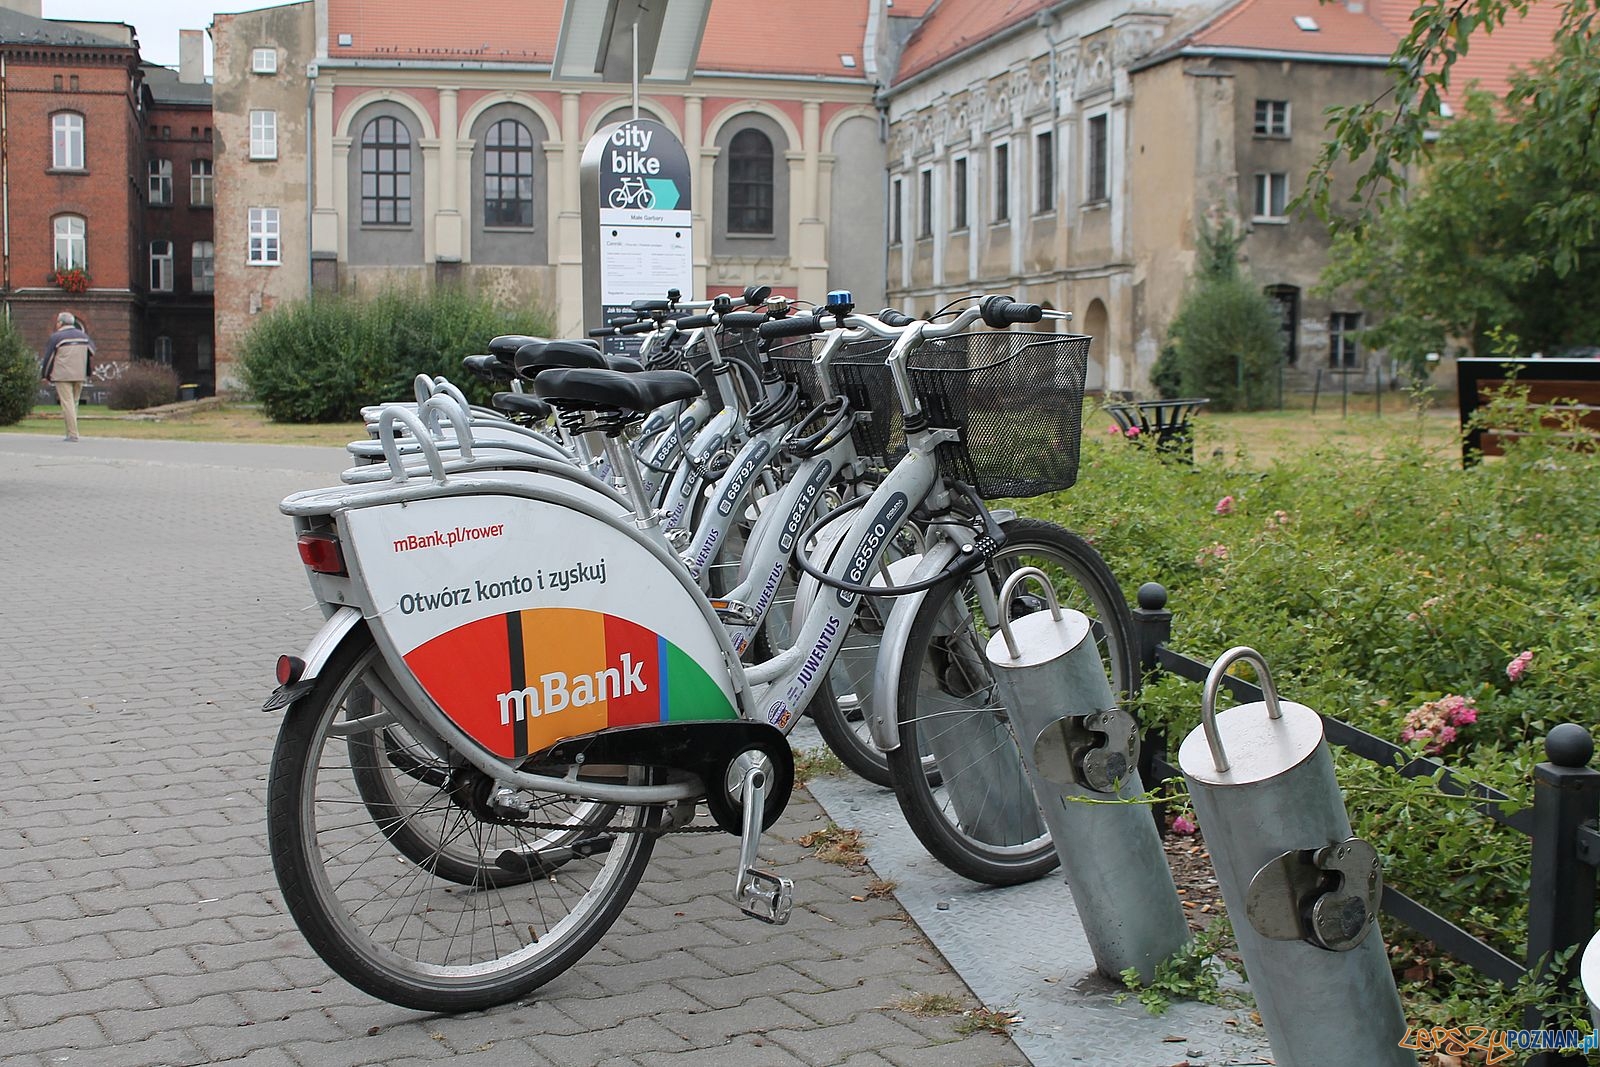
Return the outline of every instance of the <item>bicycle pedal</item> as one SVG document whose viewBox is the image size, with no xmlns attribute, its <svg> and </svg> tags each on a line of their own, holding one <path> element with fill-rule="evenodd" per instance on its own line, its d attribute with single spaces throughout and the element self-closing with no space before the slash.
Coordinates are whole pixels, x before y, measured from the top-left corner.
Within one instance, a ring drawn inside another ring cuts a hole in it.
<svg viewBox="0 0 1600 1067">
<path fill-rule="evenodd" d="M 769 924 L 779 925 L 787 923 L 791 915 L 793 906 L 792 880 L 752 867 L 745 867 L 742 873 L 736 897 L 736 903 L 745 914 Z"/>
</svg>

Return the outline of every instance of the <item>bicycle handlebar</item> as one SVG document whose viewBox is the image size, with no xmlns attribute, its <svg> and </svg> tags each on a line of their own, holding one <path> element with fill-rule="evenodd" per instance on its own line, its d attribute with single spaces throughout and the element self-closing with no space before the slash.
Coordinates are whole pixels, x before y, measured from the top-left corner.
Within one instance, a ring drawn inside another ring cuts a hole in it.
<svg viewBox="0 0 1600 1067">
<path fill-rule="evenodd" d="M 771 339 L 803 336 L 820 332 L 825 328 L 822 323 L 822 314 L 801 314 L 764 322 L 758 328 L 758 332 L 761 337 Z"/>
</svg>

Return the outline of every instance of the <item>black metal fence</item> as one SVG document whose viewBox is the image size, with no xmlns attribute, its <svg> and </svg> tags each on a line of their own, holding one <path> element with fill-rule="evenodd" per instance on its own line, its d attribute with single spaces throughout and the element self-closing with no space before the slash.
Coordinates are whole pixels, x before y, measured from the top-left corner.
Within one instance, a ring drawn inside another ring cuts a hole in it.
<svg viewBox="0 0 1600 1067">
<path fill-rule="evenodd" d="M 1594 747 L 1587 728 L 1555 729 L 1546 740 L 1547 761 L 1535 766 L 1533 806 L 1507 812 L 1509 796 L 1463 778 L 1439 763 L 1335 719 L 1322 716 L 1326 739 L 1352 754 L 1387 767 L 1397 766 L 1405 777 L 1438 776 L 1438 788 L 1453 795 L 1480 797 L 1478 809 L 1489 818 L 1533 839 L 1526 960 L 1516 960 L 1437 913 L 1406 892 L 1385 883 L 1381 909 L 1464 964 L 1509 986 L 1567 949 L 1578 949 L 1555 980 L 1565 989 L 1576 979 L 1581 951 L 1595 929 L 1597 869 L 1600 865 L 1600 772 L 1588 766 Z M 1211 665 L 1168 648 L 1173 616 L 1166 608 L 1166 590 L 1152 582 L 1139 590 L 1139 605 L 1133 613 L 1143 672 L 1164 672 L 1196 682 L 1205 681 Z M 1139 769 L 1147 788 L 1182 773 L 1168 761 L 1167 737 L 1156 730 L 1145 734 Z M 1230 676 L 1223 682 L 1237 699 L 1261 701 L 1261 688 Z M 1583 1063 L 1581 1058 L 1545 1053 L 1527 1062 L 1536 1067 L 1561 1067 Z M 1544 1015 L 1533 1009 L 1522 1024 L 1537 1030 L 1545 1025 Z"/>
</svg>

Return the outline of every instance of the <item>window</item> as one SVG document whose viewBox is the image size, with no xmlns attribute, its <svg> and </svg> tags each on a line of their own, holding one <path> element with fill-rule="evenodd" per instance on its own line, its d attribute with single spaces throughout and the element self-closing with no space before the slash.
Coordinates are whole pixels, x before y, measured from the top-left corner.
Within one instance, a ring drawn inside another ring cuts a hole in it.
<svg viewBox="0 0 1600 1067">
<path fill-rule="evenodd" d="M 1089 118 L 1087 129 L 1088 146 L 1087 155 L 1088 170 L 1086 188 L 1087 193 L 1086 200 L 1090 202 L 1099 202 L 1109 199 L 1109 166 L 1107 116 L 1103 114 Z"/>
<path fill-rule="evenodd" d="M 78 75 L 71 75 L 69 78 L 69 89 L 75 92 L 80 90 L 80 79 Z"/>
<path fill-rule="evenodd" d="M 1290 365 L 1295 365 L 1297 358 L 1297 344 L 1300 297 L 1300 288 L 1290 285 L 1272 285 L 1265 288 L 1265 294 L 1274 304 L 1279 312 L 1285 362 Z"/>
<path fill-rule="evenodd" d="M 728 192 L 728 233 L 772 234 L 774 225 L 774 166 L 772 142 L 763 131 L 747 128 L 738 132 L 729 143 Z"/>
<path fill-rule="evenodd" d="M 155 240 L 150 243 L 149 262 L 149 287 L 152 292 L 169 292 L 173 290 L 173 246 L 169 240 Z"/>
<path fill-rule="evenodd" d="M 1359 350 L 1357 342 L 1353 334 L 1360 329 L 1361 314 L 1357 312 L 1334 312 L 1330 317 L 1329 333 L 1330 345 L 1330 365 L 1335 368 L 1353 368 L 1359 365 Z"/>
<path fill-rule="evenodd" d="M 277 52 L 275 48 L 257 48 L 252 50 L 252 72 L 260 74 L 274 74 L 277 70 Z"/>
<path fill-rule="evenodd" d="M 919 217 L 917 234 L 919 238 L 930 238 L 932 234 L 933 203 L 932 170 L 924 169 L 919 174 Z"/>
<path fill-rule="evenodd" d="M 1254 218 L 1259 221 L 1277 220 L 1282 221 L 1286 219 L 1286 207 L 1288 200 L 1288 175 L 1283 172 L 1262 173 L 1255 174 L 1255 199 Z"/>
<path fill-rule="evenodd" d="M 53 91 L 62 91 L 64 87 L 63 75 L 57 74 L 53 76 Z"/>
<path fill-rule="evenodd" d="M 172 164 L 171 160 L 153 159 L 148 162 L 148 183 L 149 203 L 154 206 L 169 205 L 173 202 L 173 187 Z"/>
<path fill-rule="evenodd" d="M 248 213 L 248 263 L 254 265 L 278 265 L 281 261 L 279 210 L 274 207 L 252 207 Z"/>
<path fill-rule="evenodd" d="M 381 116 L 366 123 L 361 138 L 361 223 L 371 225 L 394 225 L 409 226 L 411 222 L 411 142 L 409 130 L 398 118 Z"/>
<path fill-rule="evenodd" d="M 899 177 L 892 180 L 891 195 L 891 204 L 889 241 L 892 246 L 902 243 L 903 235 L 902 229 L 903 209 L 903 182 Z"/>
<path fill-rule="evenodd" d="M 954 159 L 952 171 L 952 203 L 953 209 L 952 230 L 965 230 L 968 226 L 968 162 L 966 157 Z"/>
<path fill-rule="evenodd" d="M 251 159 L 262 160 L 276 159 L 278 154 L 276 120 L 276 112 L 272 110 L 250 110 L 250 146 L 249 155 Z"/>
<path fill-rule="evenodd" d="M 1045 214 L 1055 211 L 1055 193 L 1053 131 L 1044 131 L 1037 134 L 1034 139 L 1035 159 L 1035 201 L 1034 210 L 1036 214 Z"/>
<path fill-rule="evenodd" d="M 171 337 L 163 335 L 155 338 L 153 344 L 153 357 L 155 361 L 164 365 L 171 366 L 173 359 L 173 342 Z"/>
<path fill-rule="evenodd" d="M 1254 132 L 1257 137 L 1287 137 L 1290 133 L 1289 102 L 1274 100 L 1256 100 L 1255 105 Z"/>
<path fill-rule="evenodd" d="M 213 343 L 211 335 L 201 335 L 196 338 L 196 368 L 203 371 L 211 369 L 213 365 Z"/>
<path fill-rule="evenodd" d="M 527 126 L 513 119 L 503 119 L 494 123 L 487 132 L 485 140 L 484 171 L 484 225 L 495 227 L 531 227 L 533 223 L 533 172 L 534 162 L 532 138 Z"/>
<path fill-rule="evenodd" d="M 1010 176 L 1009 161 L 1009 144 L 997 144 L 994 149 L 993 198 L 993 222 L 1006 222 L 1010 216 L 1009 193 Z"/>
<path fill-rule="evenodd" d="M 84 116 L 74 113 L 57 113 L 52 118 L 53 142 L 53 168 L 60 169 L 80 170 L 84 168 Z"/>
<path fill-rule="evenodd" d="M 54 261 L 56 270 L 86 269 L 86 248 L 85 221 L 81 216 L 63 215 L 54 219 Z"/>
<path fill-rule="evenodd" d="M 212 161 L 207 159 L 195 159 L 191 163 L 190 203 L 192 207 L 208 207 L 212 205 L 213 197 L 213 180 Z"/>
<path fill-rule="evenodd" d="M 191 274 L 192 290 L 197 293 L 209 293 L 215 290 L 215 255 L 213 241 L 194 241 L 191 247 Z"/>
</svg>

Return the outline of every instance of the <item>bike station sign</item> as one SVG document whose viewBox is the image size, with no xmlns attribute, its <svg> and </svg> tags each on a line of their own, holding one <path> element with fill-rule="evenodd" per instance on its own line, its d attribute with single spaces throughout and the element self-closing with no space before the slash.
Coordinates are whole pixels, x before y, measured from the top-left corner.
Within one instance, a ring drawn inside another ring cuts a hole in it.
<svg viewBox="0 0 1600 1067">
<path fill-rule="evenodd" d="M 586 328 L 602 327 L 611 315 L 627 310 L 635 299 L 663 299 L 670 288 L 690 296 L 693 280 L 690 162 L 681 143 L 664 125 L 651 120 L 637 119 L 602 128 L 587 144 L 582 161 L 582 210 Z M 636 338 L 607 338 L 608 350 L 622 351 L 638 347 Z"/>
</svg>

